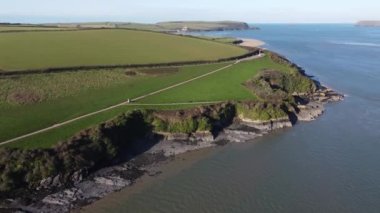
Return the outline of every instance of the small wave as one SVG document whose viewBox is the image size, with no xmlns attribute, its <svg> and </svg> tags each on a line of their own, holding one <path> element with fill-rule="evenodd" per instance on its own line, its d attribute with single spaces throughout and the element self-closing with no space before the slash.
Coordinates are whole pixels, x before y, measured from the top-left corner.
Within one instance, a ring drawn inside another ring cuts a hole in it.
<svg viewBox="0 0 380 213">
<path fill-rule="evenodd" d="M 373 43 L 357 42 L 332 42 L 330 43 L 341 45 L 359 46 L 375 47 L 380 47 L 380 44 Z"/>
</svg>

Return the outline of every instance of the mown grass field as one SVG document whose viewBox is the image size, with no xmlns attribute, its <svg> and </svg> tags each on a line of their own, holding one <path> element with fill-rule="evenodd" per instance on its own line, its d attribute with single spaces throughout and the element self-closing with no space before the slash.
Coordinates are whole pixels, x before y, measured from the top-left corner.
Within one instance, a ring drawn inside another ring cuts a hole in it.
<svg viewBox="0 0 380 213">
<path fill-rule="evenodd" d="M 143 31 L 109 29 L 107 30 L 90 30 L 68 31 L 36 32 L 10 33 L 0 33 L 0 70 L 12 71 L 64 67 L 109 65 L 141 64 L 160 63 L 167 63 L 172 62 L 216 60 L 245 54 L 247 50 L 231 45 L 200 39 Z"/>
<path fill-rule="evenodd" d="M 125 70 L 112 71 L 114 73 L 108 73 L 108 71 L 95 71 L 91 73 L 85 72 L 31 75 L 15 78 L 2 79 L 1 90 L 9 92 L 4 97 L 12 93 L 12 89 L 17 91 L 18 87 L 12 87 L 12 85 L 23 85 L 23 91 L 34 92 L 38 94 L 44 94 L 45 100 L 41 102 L 26 104 L 17 104 L 3 99 L 0 103 L 0 142 L 9 139 L 53 125 L 57 123 L 77 117 L 81 115 L 93 112 L 125 101 L 169 86 L 195 77 L 227 65 L 222 63 L 209 65 L 181 67 L 178 72 L 172 74 L 154 75 L 139 75 L 132 77 L 125 76 Z M 111 76 L 110 80 L 106 80 L 104 76 Z M 8 88 L 2 87 L 9 84 Z"/>
<path fill-rule="evenodd" d="M 15 31 L 37 31 L 35 30 L 41 31 L 47 30 L 46 31 L 52 30 L 56 31 L 57 30 L 66 30 L 71 28 L 63 28 L 51 27 L 47 27 L 29 26 L 25 26 L 19 25 L 21 26 L 15 25 L 12 26 L 8 25 L 0 25 L 0 32 Z"/>
<path fill-rule="evenodd" d="M 49 126 L 49 125 L 75 117 L 85 113 L 92 112 L 110 105 L 121 102 L 129 98 L 150 92 L 184 80 L 192 78 L 225 66 L 227 64 L 209 65 L 193 66 L 182 68 L 176 73 L 162 75 L 153 77 L 151 76 L 136 76 L 119 85 L 107 86 L 101 89 L 90 88 L 85 91 L 78 92 L 79 95 L 70 95 L 64 98 L 58 98 L 53 101 L 45 102 L 28 106 L 9 106 L 1 110 L 6 118 L 4 122 L 0 121 L 1 133 L 0 135 L 7 134 L 5 139 L 10 138 Z M 146 98 L 140 101 L 140 103 L 172 103 L 206 101 L 218 101 L 239 100 L 256 99 L 255 95 L 242 85 L 249 79 L 250 79 L 263 69 L 273 69 L 286 71 L 290 68 L 273 62 L 268 56 L 260 59 L 251 61 L 243 62 L 209 76 L 155 95 Z M 48 147 L 54 145 L 59 141 L 66 139 L 74 135 L 75 133 L 109 119 L 123 112 L 141 107 L 129 106 L 124 106 L 86 118 L 50 131 L 27 138 L 11 144 L 8 146 L 25 148 Z M 151 106 L 153 107 L 146 106 L 143 108 L 165 109 L 189 107 L 192 105 L 186 106 Z M 65 75 L 64 73 L 49 75 Z M 98 77 L 104 75 L 98 73 Z M 94 78 L 98 78 L 93 73 Z M 19 117 L 19 113 L 24 114 Z"/>
<path fill-rule="evenodd" d="M 260 71 L 264 69 L 271 69 L 287 71 L 288 67 L 275 63 L 268 57 L 263 58 L 258 60 L 249 61 L 237 64 L 232 67 L 222 71 L 174 89 L 146 98 L 141 102 L 148 103 L 160 103 L 183 102 L 194 101 L 192 102 L 207 101 L 217 101 L 240 100 L 255 99 L 256 97 L 242 84 L 254 76 Z"/>
<path fill-rule="evenodd" d="M 51 74 L 41 74 L 13 77 L 0 78 L 0 105 L 5 104 L 13 105 L 30 104 L 52 100 L 59 98 L 75 95 L 81 92 L 88 90 L 99 88 L 109 87 L 132 82 L 130 81 L 139 80 L 141 76 L 127 76 L 127 71 L 119 70 L 105 70 L 101 71 L 71 72 Z"/>
</svg>

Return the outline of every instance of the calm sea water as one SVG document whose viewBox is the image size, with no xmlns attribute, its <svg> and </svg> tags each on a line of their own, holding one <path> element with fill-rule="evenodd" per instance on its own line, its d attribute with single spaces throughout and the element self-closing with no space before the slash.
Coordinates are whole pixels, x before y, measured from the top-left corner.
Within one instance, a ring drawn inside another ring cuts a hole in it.
<svg viewBox="0 0 380 213">
<path fill-rule="evenodd" d="M 191 166 L 157 184 L 152 184 L 140 192 L 127 197 L 121 196 L 96 210 L 107 212 L 161 212 L 165 213 L 176 212 L 216 212 L 290 212 L 380 212 L 380 28 L 359 28 L 349 25 L 261 25 L 261 31 L 242 31 L 210 33 L 214 35 L 261 39 L 267 43 L 266 47 L 281 53 L 306 69 L 308 74 L 314 75 L 320 81 L 347 95 L 347 99 L 341 103 L 329 105 L 326 114 L 315 122 L 300 124 L 291 129 L 280 131 L 247 144 L 232 144 L 216 149 L 214 153 L 195 163 Z"/>
</svg>

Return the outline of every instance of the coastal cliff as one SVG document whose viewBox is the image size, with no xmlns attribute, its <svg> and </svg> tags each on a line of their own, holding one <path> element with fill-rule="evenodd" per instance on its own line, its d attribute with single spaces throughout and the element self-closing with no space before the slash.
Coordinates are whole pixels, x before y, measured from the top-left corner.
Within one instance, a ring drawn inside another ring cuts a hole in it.
<svg viewBox="0 0 380 213">
<path fill-rule="evenodd" d="M 110 193 L 124 188 L 131 185 L 137 179 L 145 174 L 153 176 L 159 174 L 157 165 L 173 156 L 192 150 L 221 145 L 231 142 L 245 142 L 264 135 L 274 130 L 291 127 L 299 121 L 310 121 L 315 119 L 323 113 L 325 103 L 343 100 L 343 96 L 321 85 L 307 76 L 302 69 L 285 58 L 272 52 L 266 52 L 275 62 L 286 65 L 294 71 L 287 73 L 276 70 L 263 70 L 257 75 L 247 81 L 243 85 L 256 96 L 258 100 L 238 101 L 196 107 L 192 109 L 166 111 L 148 110 L 137 110 L 125 113 L 109 121 L 83 131 L 50 149 L 28 150 L 10 149 L 0 149 L 0 197 L 3 201 L 1 205 L 6 209 L 21 210 L 33 212 L 67 212 L 74 208 L 86 205 L 105 196 Z"/>
</svg>

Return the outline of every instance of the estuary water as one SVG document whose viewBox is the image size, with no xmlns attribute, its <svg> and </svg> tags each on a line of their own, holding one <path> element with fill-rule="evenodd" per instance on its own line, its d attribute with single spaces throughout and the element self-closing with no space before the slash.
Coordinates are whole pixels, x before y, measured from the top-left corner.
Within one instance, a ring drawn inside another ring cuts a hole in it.
<svg viewBox="0 0 380 213">
<path fill-rule="evenodd" d="M 259 25 L 260 30 L 217 32 L 205 33 L 210 35 L 260 39 L 266 42 L 265 47 L 284 55 L 305 69 L 308 74 L 313 75 L 316 79 L 342 93 L 348 95 L 344 102 L 328 105 L 326 114 L 316 121 L 308 123 L 301 123 L 290 129 L 282 130 L 246 144 L 230 144 L 213 150 L 198 161 L 182 169 L 178 169 L 177 173 L 146 187 L 138 192 L 124 197 L 122 192 L 115 196 L 105 204 L 92 206 L 99 212 L 160 212 L 164 213 L 179 212 L 183 213 L 206 212 L 214 213 L 253 212 L 367 212 L 380 212 L 380 28 L 363 28 L 350 25 Z"/>
</svg>

